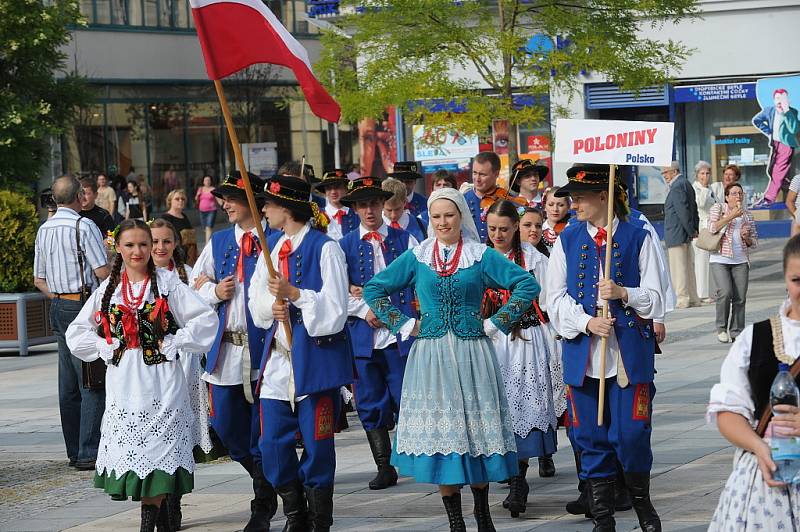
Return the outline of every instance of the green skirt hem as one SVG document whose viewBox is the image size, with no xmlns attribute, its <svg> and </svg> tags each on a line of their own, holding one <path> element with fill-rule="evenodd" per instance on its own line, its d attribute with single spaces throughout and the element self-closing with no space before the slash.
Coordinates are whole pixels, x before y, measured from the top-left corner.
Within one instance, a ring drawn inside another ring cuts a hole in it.
<svg viewBox="0 0 800 532">
<path fill-rule="evenodd" d="M 96 473 L 94 479 L 94 487 L 102 489 L 111 496 L 112 500 L 122 501 L 130 499 L 134 501 L 139 501 L 144 497 L 156 497 L 166 494 L 172 494 L 180 496 L 192 492 L 194 484 L 193 473 L 179 467 L 174 474 L 169 474 L 161 470 L 155 470 L 141 480 L 134 472 L 128 471 L 118 478 L 113 471 L 109 472 L 104 470 L 102 474 Z"/>
</svg>

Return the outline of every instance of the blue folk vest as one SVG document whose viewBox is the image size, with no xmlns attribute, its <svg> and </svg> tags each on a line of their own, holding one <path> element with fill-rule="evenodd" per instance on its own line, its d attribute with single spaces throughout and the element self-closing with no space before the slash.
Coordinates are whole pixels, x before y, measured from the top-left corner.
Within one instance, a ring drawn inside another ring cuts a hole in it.
<svg viewBox="0 0 800 532">
<path fill-rule="evenodd" d="M 336 388 L 354 382 L 354 367 L 349 339 L 346 327 L 336 334 L 319 337 L 311 337 L 306 330 L 301 311 L 291 304 L 289 310 L 292 329 L 292 364 L 296 393 L 299 396 Z M 295 287 L 319 292 L 322 287 L 320 260 L 323 245 L 334 240 L 318 230 L 310 229 L 298 247 L 288 257 L 290 282 Z M 284 326 L 276 322 L 269 331 L 265 344 L 265 354 L 262 358 L 260 375 L 263 375 L 265 365 L 270 353 L 269 347 L 278 326 Z M 269 250 L 273 249 L 282 235 L 276 233 L 268 238 Z"/>
<path fill-rule="evenodd" d="M 363 287 L 374 275 L 374 264 L 373 247 L 371 243 L 363 240 L 359 237 L 360 231 L 356 230 L 345 236 L 339 243 L 344 251 L 347 260 L 349 283 L 358 286 Z M 359 358 L 371 358 L 373 349 L 374 331 L 365 320 L 351 315 L 348 319 L 348 326 L 355 356 Z M 383 251 L 384 262 L 387 266 L 408 249 L 409 233 L 406 231 L 388 227 L 388 234 L 383 243 L 385 247 Z M 408 288 L 390 296 L 391 302 L 406 315 L 412 317 L 417 317 L 417 313 L 414 309 L 413 302 L 414 294 L 412 288 Z M 413 342 L 411 338 L 403 342 L 397 334 L 398 347 L 402 356 L 407 355 Z"/>
<path fill-rule="evenodd" d="M 217 282 L 230 275 L 235 274 L 240 250 L 239 244 L 236 240 L 234 226 L 214 233 L 211 239 L 212 251 L 214 262 L 214 273 Z M 252 368 L 259 367 L 267 331 L 258 327 L 254 324 L 248 307 L 249 301 L 250 282 L 256 266 L 258 254 L 251 256 L 245 256 L 243 260 L 244 278 L 245 315 L 247 324 L 248 344 Z M 216 366 L 218 360 L 223 332 L 226 330 L 226 319 L 229 301 L 223 301 L 218 305 L 217 310 L 219 321 L 218 331 L 211 349 L 207 354 L 206 371 L 211 374 Z M 265 232 L 268 237 L 270 233 L 268 226 Z"/>
<path fill-rule="evenodd" d="M 356 229 L 360 226 L 360 220 L 356 212 L 353 208 L 349 208 L 347 213 L 342 217 L 341 230 L 343 236 Z M 324 213 L 324 207 L 323 210 Z"/>
<path fill-rule="evenodd" d="M 601 260 L 605 260 L 606 245 L 599 250 L 587 230 L 587 222 L 578 222 L 567 226 L 560 236 L 565 255 L 567 268 L 566 272 L 567 292 L 591 316 L 596 316 L 597 288 Z M 651 321 L 640 318 L 634 310 L 623 306 L 619 300 L 613 300 L 609 306 L 611 316 L 616 318 L 614 328 L 624 366 L 631 384 L 651 383 L 654 377 L 654 364 L 655 342 Z M 613 236 L 612 264 L 610 278 L 621 286 L 640 287 L 639 253 L 648 234 L 646 230 L 627 222 L 620 222 Z M 577 386 L 582 385 L 590 355 L 592 338 L 584 333 L 563 342 L 563 360 L 565 383 Z"/>
<path fill-rule="evenodd" d="M 480 207 L 481 199 L 475 194 L 474 190 L 469 190 L 463 195 L 469 208 L 478 231 L 481 242 L 485 243 L 487 239 L 487 229 L 486 222 L 481 219 L 481 215 L 482 211 Z"/>
<path fill-rule="evenodd" d="M 411 206 L 410 213 L 411 211 L 412 216 L 417 216 L 427 211 L 427 198 L 424 196 L 416 192 L 412 192 L 412 197 L 410 202 L 408 202 Z"/>
</svg>

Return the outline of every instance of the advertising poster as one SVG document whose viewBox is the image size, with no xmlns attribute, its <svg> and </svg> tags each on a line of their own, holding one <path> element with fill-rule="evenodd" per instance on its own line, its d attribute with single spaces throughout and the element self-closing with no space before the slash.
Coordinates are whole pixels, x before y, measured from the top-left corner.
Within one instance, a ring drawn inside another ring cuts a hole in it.
<svg viewBox="0 0 800 532">
<path fill-rule="evenodd" d="M 397 160 L 396 133 L 397 129 L 395 107 L 389 107 L 380 120 L 372 119 L 363 119 L 358 123 L 360 154 L 360 175 L 365 176 L 384 177 L 392 171 L 393 165 Z"/>
<path fill-rule="evenodd" d="M 798 140 L 800 129 L 798 114 L 798 102 L 800 102 L 800 76 L 784 76 L 758 80 L 756 86 L 757 100 L 762 110 L 752 118 L 753 125 L 768 139 L 770 147 L 769 160 L 765 170 L 769 181 L 761 199 L 753 206 L 758 207 L 767 207 L 776 201 L 779 192 L 787 190 L 793 174 L 793 157 L 800 147 Z M 748 151 L 743 151 L 740 155 L 743 162 L 754 156 Z"/>
<path fill-rule="evenodd" d="M 470 159 L 478 153 L 479 149 L 478 135 L 465 135 L 455 130 L 447 128 L 434 128 L 421 125 L 412 126 L 414 145 L 414 160 L 423 162 L 447 159 Z"/>
</svg>

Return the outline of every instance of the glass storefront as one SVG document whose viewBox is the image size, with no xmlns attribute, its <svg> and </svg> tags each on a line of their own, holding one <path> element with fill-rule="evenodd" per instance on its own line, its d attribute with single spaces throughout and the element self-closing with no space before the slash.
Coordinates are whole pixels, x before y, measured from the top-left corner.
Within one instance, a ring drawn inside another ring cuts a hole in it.
<svg viewBox="0 0 800 532">
<path fill-rule="evenodd" d="M 742 171 L 741 183 L 747 188 L 749 197 L 764 190 L 769 182 L 766 172 L 770 151 L 767 137 L 752 125 L 752 119 L 760 110 L 757 99 L 747 99 L 694 102 L 677 105 L 679 121 L 685 134 L 684 142 L 686 174 L 692 179 L 694 165 L 700 160 L 708 161 L 712 167 L 712 181 L 721 181 L 724 167 L 729 164 L 736 164 Z"/>
<path fill-rule="evenodd" d="M 204 88 L 184 88 L 180 91 L 193 96 L 180 98 L 171 94 L 179 91 L 177 87 L 150 87 L 134 91 L 119 88 L 105 89 L 106 98 L 98 98 L 98 102 L 80 111 L 75 126 L 62 136 L 62 171 L 76 175 L 94 175 L 103 172 L 118 176 L 119 182 L 135 178 L 148 184 L 151 191 L 153 211 L 165 210 L 164 200 L 169 191 L 176 188 L 187 188 L 191 208 L 195 190 L 205 174 L 211 174 L 217 181 L 234 167 L 234 159 L 218 103 L 214 100 L 201 101 Z M 276 142 L 279 162 L 291 159 L 289 111 L 279 106 L 275 100 L 259 100 L 257 104 L 257 113 L 249 120 L 236 114 L 236 102 L 230 102 L 241 142 Z M 129 96 L 137 91 L 139 97 Z"/>
</svg>

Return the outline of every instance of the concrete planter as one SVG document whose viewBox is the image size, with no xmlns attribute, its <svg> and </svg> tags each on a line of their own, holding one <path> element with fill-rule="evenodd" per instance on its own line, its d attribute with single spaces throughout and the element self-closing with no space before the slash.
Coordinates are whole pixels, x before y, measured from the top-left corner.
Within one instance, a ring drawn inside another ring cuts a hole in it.
<svg viewBox="0 0 800 532">
<path fill-rule="evenodd" d="M 50 302 L 45 295 L 39 292 L 31 292 L 29 293 L 0 293 L 0 348 L 19 349 L 20 356 L 26 356 L 30 346 L 38 345 L 55 342 L 56 338 L 50 327 L 49 318 Z"/>
</svg>

